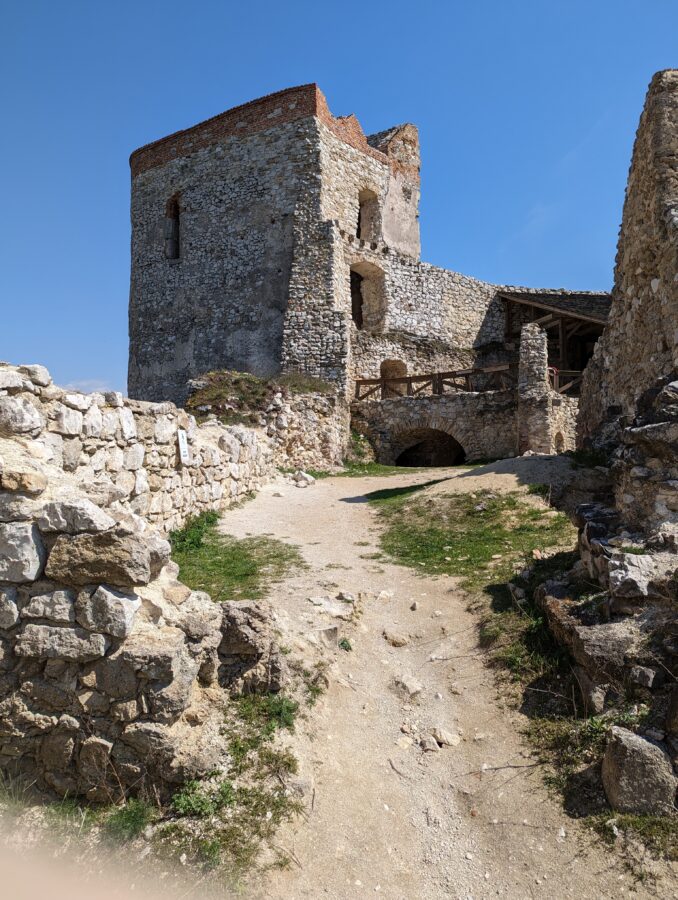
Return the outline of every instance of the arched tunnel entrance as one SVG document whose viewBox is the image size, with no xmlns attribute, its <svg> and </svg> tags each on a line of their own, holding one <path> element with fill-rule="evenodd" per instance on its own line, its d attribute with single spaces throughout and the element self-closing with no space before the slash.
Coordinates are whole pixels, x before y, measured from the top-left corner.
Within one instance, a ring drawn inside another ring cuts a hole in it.
<svg viewBox="0 0 678 900">
<path fill-rule="evenodd" d="M 398 436 L 398 444 L 402 449 L 396 454 L 395 464 L 399 466 L 420 467 L 452 466 L 462 464 L 465 460 L 465 452 L 461 444 L 450 435 L 440 430 L 429 428 L 420 428 L 411 430 Z"/>
</svg>

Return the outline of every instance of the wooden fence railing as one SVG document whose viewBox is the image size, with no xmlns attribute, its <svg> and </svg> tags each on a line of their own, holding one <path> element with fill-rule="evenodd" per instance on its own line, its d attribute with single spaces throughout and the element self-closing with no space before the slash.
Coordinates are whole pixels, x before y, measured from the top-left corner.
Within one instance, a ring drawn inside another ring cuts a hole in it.
<svg viewBox="0 0 678 900">
<path fill-rule="evenodd" d="M 554 390 L 559 393 L 574 395 L 578 394 L 582 382 L 583 372 L 579 370 L 570 370 L 558 369 L 554 367 L 549 367 L 549 376 L 550 382 Z"/>
<path fill-rule="evenodd" d="M 487 367 L 408 376 L 357 380 L 355 388 L 355 400 L 364 400 L 372 397 L 380 399 L 390 399 L 402 396 L 415 396 L 424 394 L 439 395 L 450 392 L 469 391 L 506 390 L 515 386 L 515 378 L 510 366 L 506 364 Z"/>
</svg>

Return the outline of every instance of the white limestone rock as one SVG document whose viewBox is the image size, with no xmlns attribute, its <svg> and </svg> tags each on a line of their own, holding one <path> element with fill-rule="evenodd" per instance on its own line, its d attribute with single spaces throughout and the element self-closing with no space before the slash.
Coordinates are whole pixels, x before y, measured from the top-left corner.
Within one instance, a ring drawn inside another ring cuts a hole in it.
<svg viewBox="0 0 678 900">
<path fill-rule="evenodd" d="M 118 415 L 121 428 L 121 432 L 124 439 L 129 442 L 137 438 L 137 429 L 132 411 L 128 407 L 123 407 L 118 410 Z"/>
<path fill-rule="evenodd" d="M 42 571 L 46 557 L 46 553 L 36 526 L 30 523 L 8 523 L 0 525 L 0 581 L 19 583 L 26 583 L 36 580 Z"/>
<path fill-rule="evenodd" d="M 70 534 L 76 534 L 84 532 L 101 532 L 106 531 L 115 526 L 115 520 L 109 515 L 89 500 L 83 497 L 75 497 L 66 499 L 52 501 L 45 504 L 37 518 L 37 524 L 42 532 L 64 532 Z"/>
<path fill-rule="evenodd" d="M 141 605 L 140 599 L 134 594 L 124 594 L 102 584 L 92 595 L 85 591 L 81 592 L 77 599 L 76 610 L 76 616 L 79 624 L 91 631 L 103 632 L 119 638 L 126 638 L 132 630 L 136 614 Z"/>
<path fill-rule="evenodd" d="M 42 430 L 45 425 L 45 419 L 36 407 L 28 400 L 23 397 L 5 396 L 0 396 L 0 434 L 10 435 L 15 434 L 26 434 Z"/>
<path fill-rule="evenodd" d="M 46 387 L 52 384 L 52 378 L 47 368 L 41 365 L 34 364 L 32 365 L 25 365 L 19 366 L 19 371 L 26 376 L 37 386 L 42 387 Z"/>
<path fill-rule="evenodd" d="M 82 434 L 83 424 L 83 417 L 82 412 L 67 406 L 61 403 L 56 403 L 54 411 L 54 417 L 52 429 L 59 434 L 67 436 L 76 436 Z"/>
<path fill-rule="evenodd" d="M 90 407 L 92 403 L 92 396 L 78 392 L 69 392 L 64 395 L 63 402 L 70 407 L 81 412 L 86 412 Z"/>
<path fill-rule="evenodd" d="M 0 588 L 0 629 L 9 629 L 13 627 L 19 619 L 19 613 L 17 603 L 17 593 L 16 588 L 12 587 Z"/>
<path fill-rule="evenodd" d="M 83 417 L 83 434 L 88 437 L 99 437 L 103 429 L 103 415 L 97 404 L 92 404 Z"/>
<path fill-rule="evenodd" d="M 68 590 L 57 590 L 52 592 L 32 596 L 29 601 L 21 610 L 21 618 L 28 618 L 47 619 L 58 624 L 73 624 L 75 620 L 75 593 Z"/>
<path fill-rule="evenodd" d="M 79 628 L 69 628 L 28 623 L 24 626 L 15 645 L 15 653 L 19 656 L 35 658 L 52 658 L 83 662 L 91 661 L 103 657 L 108 646 L 108 639 L 101 634 L 94 634 Z"/>
<path fill-rule="evenodd" d="M 4 367 L 0 367 L 0 390 L 6 390 L 10 392 L 23 390 L 28 387 L 26 379 L 22 377 L 20 373 L 14 369 Z"/>
</svg>

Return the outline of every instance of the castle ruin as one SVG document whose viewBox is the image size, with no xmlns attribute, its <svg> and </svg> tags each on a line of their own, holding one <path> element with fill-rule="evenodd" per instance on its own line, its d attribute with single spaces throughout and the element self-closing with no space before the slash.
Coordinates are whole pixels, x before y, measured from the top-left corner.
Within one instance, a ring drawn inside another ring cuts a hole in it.
<svg viewBox="0 0 678 900">
<path fill-rule="evenodd" d="M 317 85 L 311 84 L 271 94 L 141 148 L 132 154 L 132 270 L 130 300 L 129 395 L 141 399 L 184 403 L 190 380 L 210 370 L 230 369 L 267 377 L 283 372 L 302 372 L 335 384 L 340 394 L 350 399 L 360 379 L 390 379 L 422 374 L 476 371 L 495 366 L 509 366 L 517 382 L 520 329 L 534 320 L 546 331 L 554 394 L 548 411 L 562 405 L 562 423 L 542 422 L 541 436 L 526 436 L 513 408 L 503 429 L 502 452 L 511 455 L 526 449 L 555 450 L 573 447 L 576 387 L 610 310 L 608 294 L 498 286 L 421 262 L 419 228 L 420 158 L 417 128 L 405 123 L 366 137 L 355 115 L 334 117 Z M 461 430 L 488 409 L 486 401 L 466 399 Z M 494 386 L 480 374 L 467 387 L 474 394 Z M 489 456 L 492 442 L 489 437 L 466 455 Z M 414 430 L 430 432 L 436 414 L 414 422 Z M 379 447 L 404 443 L 399 439 L 379 442 L 369 422 L 364 428 Z M 397 386 L 381 399 L 403 394 Z M 555 370 L 566 374 L 555 384 Z M 546 366 L 536 379 L 546 380 Z"/>
</svg>

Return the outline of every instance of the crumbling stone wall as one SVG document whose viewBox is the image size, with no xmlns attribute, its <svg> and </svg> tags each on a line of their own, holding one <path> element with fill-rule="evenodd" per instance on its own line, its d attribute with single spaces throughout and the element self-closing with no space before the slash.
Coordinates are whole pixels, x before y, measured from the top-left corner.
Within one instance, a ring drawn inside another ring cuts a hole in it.
<svg viewBox="0 0 678 900">
<path fill-rule="evenodd" d="M 546 332 L 534 322 L 523 326 L 521 333 L 517 392 L 518 454 L 530 450 L 541 453 L 560 453 L 575 448 L 576 425 L 578 409 L 578 398 L 558 394 L 550 385 L 548 374 L 548 349 Z"/>
<path fill-rule="evenodd" d="M 152 525 L 166 532 L 181 526 L 188 517 L 207 509 L 222 509 L 256 489 L 269 477 L 273 466 L 270 446 L 250 429 L 235 426 L 228 429 L 214 422 L 198 427 L 193 417 L 169 403 L 155 404 L 131 400 L 116 392 L 85 394 L 57 387 L 43 367 L 0 366 L 0 430 L 28 441 L 35 458 L 74 476 L 93 501 L 115 515 L 130 512 L 144 517 Z M 178 444 L 178 430 L 185 431 L 189 460 L 181 462 Z"/>
<path fill-rule="evenodd" d="M 260 484 L 270 471 L 271 450 L 251 431 L 212 424 L 197 428 L 193 419 L 170 404 L 142 404 L 113 393 L 86 395 L 57 388 L 43 366 L 15 366 L 0 365 L 0 770 L 56 792 L 105 802 L 148 789 L 164 797 L 176 784 L 223 767 L 227 759 L 220 732 L 227 689 L 279 689 L 284 667 L 264 611 L 255 605 L 215 604 L 206 594 L 189 590 L 177 580 L 178 567 L 169 561 L 169 545 L 161 533 L 202 509 L 223 507 Z M 177 456 L 177 427 L 186 429 L 191 460 L 184 465 Z"/>
<path fill-rule="evenodd" d="M 669 376 L 678 369 L 678 282 L 676 278 L 678 241 L 678 70 L 659 72 L 650 84 L 635 143 L 626 196 L 618 248 L 610 316 L 587 369 L 583 385 L 578 439 L 600 439 L 607 421 L 634 415 L 638 398 L 662 376 Z"/>
</svg>

